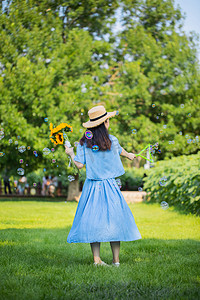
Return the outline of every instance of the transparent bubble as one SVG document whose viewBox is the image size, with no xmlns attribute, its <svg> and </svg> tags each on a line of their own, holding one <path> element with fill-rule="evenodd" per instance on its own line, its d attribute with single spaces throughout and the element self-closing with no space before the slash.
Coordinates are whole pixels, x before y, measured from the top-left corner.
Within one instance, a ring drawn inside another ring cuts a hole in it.
<svg viewBox="0 0 200 300">
<path fill-rule="evenodd" d="M 20 176 L 24 175 L 24 169 L 22 168 L 18 168 L 17 171 L 18 175 L 22 175 Z"/>
<path fill-rule="evenodd" d="M 37 151 L 33 151 L 33 154 L 36 155 L 37 155 Z"/>
<path fill-rule="evenodd" d="M 116 111 L 116 115 L 119 115 L 119 111 Z"/>
<path fill-rule="evenodd" d="M 55 163 L 56 161 L 56 159 L 52 159 L 52 163 Z"/>
<path fill-rule="evenodd" d="M 52 151 L 48 148 L 44 148 L 43 150 L 43 154 L 46 155 L 47 155 Z"/>
<path fill-rule="evenodd" d="M 18 139 L 20 139 L 20 136 L 17 136 Z"/>
<path fill-rule="evenodd" d="M 71 175 L 70 176 L 69 174 L 68 179 L 70 182 L 75 180 L 75 177 Z"/>
<path fill-rule="evenodd" d="M 118 178 L 117 177 L 116 182 L 120 189 L 122 186 L 122 184 L 120 179 Z"/>
<path fill-rule="evenodd" d="M 92 139 L 93 135 L 94 134 L 90 131 L 88 129 L 85 133 L 85 137 L 88 139 Z"/>
<path fill-rule="evenodd" d="M 158 150 L 159 155 L 161 152 L 161 150 Z"/>
<path fill-rule="evenodd" d="M 15 145 L 18 145 L 18 141 L 15 141 Z"/>
<path fill-rule="evenodd" d="M 28 166 L 28 164 L 25 165 Z"/>
<path fill-rule="evenodd" d="M 81 132 L 83 132 L 83 129 L 78 130 Z"/>
<path fill-rule="evenodd" d="M 29 146 L 28 145 L 27 150 L 30 150 L 32 148 Z"/>
<path fill-rule="evenodd" d="M 139 186 L 138 191 L 143 191 L 142 187 L 140 187 Z"/>
<path fill-rule="evenodd" d="M 38 157 L 38 154 L 36 152 L 35 157 Z"/>
<path fill-rule="evenodd" d="M 54 152 L 56 150 L 53 148 L 52 147 L 51 152 Z"/>
<path fill-rule="evenodd" d="M 21 159 L 20 158 L 19 163 L 23 163 L 23 159 Z"/>
<path fill-rule="evenodd" d="M 156 119 L 159 119 L 159 116 L 157 116 Z"/>
<path fill-rule="evenodd" d="M 2 152 L 0 152 L 0 157 L 3 157 L 4 155 L 4 153 Z"/>
<path fill-rule="evenodd" d="M 33 183 L 33 186 L 36 187 L 38 185 L 35 183 Z"/>
<path fill-rule="evenodd" d="M 48 122 L 48 118 L 44 118 L 44 121 L 47 122 Z"/>
<path fill-rule="evenodd" d="M 191 113 L 190 114 L 189 112 L 188 117 L 191 117 Z"/>
<path fill-rule="evenodd" d="M 187 143 L 190 144 L 192 141 L 192 139 L 187 139 Z"/>
<path fill-rule="evenodd" d="M 180 130 L 179 135 L 182 135 L 182 131 L 181 132 Z"/>
<path fill-rule="evenodd" d="M 183 108 L 184 108 L 184 104 L 181 104 L 180 107 Z"/>
<path fill-rule="evenodd" d="M 26 147 L 24 146 L 19 146 L 18 149 L 19 152 L 22 153 L 26 151 Z"/>
<path fill-rule="evenodd" d="M 135 134 L 137 133 L 137 129 L 132 129 L 132 133 Z"/>
<path fill-rule="evenodd" d="M 77 147 L 79 143 L 80 142 L 75 141 L 77 142 L 74 142 L 74 146 Z"/>
<path fill-rule="evenodd" d="M 167 127 L 167 125 L 163 125 L 163 128 L 166 129 Z"/>
<path fill-rule="evenodd" d="M 187 134 L 186 133 L 185 138 L 189 138 L 189 135 Z"/>
<path fill-rule="evenodd" d="M 167 177 L 165 176 L 161 178 L 159 182 L 160 186 L 166 186 L 167 182 Z"/>
<path fill-rule="evenodd" d="M 152 104 L 152 106 L 154 109 L 156 105 L 154 104 Z"/>
<path fill-rule="evenodd" d="M 165 201 L 162 201 L 161 203 L 161 207 L 164 211 L 165 210 L 169 208 L 169 204 Z"/>
<path fill-rule="evenodd" d="M 92 148 L 92 151 L 95 152 L 99 150 L 99 149 L 98 145 L 94 145 Z"/>
<path fill-rule="evenodd" d="M 43 171 L 46 172 L 46 168 L 44 168 Z"/>
<path fill-rule="evenodd" d="M 13 142 L 12 139 L 9 139 L 9 143 L 11 144 Z"/>
</svg>

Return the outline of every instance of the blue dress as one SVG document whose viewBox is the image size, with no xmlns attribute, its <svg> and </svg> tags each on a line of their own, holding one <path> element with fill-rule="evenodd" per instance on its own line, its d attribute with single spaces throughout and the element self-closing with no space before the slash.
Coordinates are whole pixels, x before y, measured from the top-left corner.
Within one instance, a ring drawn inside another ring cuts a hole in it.
<svg viewBox="0 0 200 300">
<path fill-rule="evenodd" d="M 72 226 L 67 238 L 67 243 L 88 243 L 99 242 L 122 241 L 134 241 L 142 238 L 138 229 L 131 211 L 123 196 L 117 183 L 115 177 L 122 176 L 125 172 L 120 157 L 122 150 L 117 138 L 113 135 L 109 135 L 110 140 L 112 141 L 111 150 L 101 151 L 94 151 L 91 149 L 86 147 L 85 143 L 82 147 L 79 142 L 77 149 L 77 153 L 74 159 L 76 161 L 86 165 L 86 179 L 84 183 L 81 196 L 78 203 Z"/>
</svg>

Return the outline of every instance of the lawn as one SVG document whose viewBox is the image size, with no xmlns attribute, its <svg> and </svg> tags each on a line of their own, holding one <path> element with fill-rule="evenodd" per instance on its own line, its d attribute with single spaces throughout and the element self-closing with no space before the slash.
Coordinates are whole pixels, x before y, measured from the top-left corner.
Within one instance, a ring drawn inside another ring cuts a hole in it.
<svg viewBox="0 0 200 300">
<path fill-rule="evenodd" d="M 77 202 L 47 202 L 25 201 L 0 201 L 0 299 L 83 299 L 195 299 L 200 299 L 200 218 L 193 215 L 182 214 L 170 207 L 164 211 L 159 204 L 138 203 L 129 205 L 142 236 L 142 240 L 127 242 L 121 242 L 120 253 L 120 267 L 94 267 L 90 243 L 69 244 L 66 240 L 71 227 L 77 206 Z M 110 265 L 113 260 L 109 242 L 101 243 L 101 259 Z"/>
</svg>

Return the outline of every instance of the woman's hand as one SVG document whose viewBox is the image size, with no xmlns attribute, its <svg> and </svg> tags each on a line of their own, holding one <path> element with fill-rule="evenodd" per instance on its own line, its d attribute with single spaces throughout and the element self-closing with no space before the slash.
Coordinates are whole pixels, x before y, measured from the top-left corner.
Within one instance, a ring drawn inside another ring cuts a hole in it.
<svg viewBox="0 0 200 300">
<path fill-rule="evenodd" d="M 74 152 L 73 153 L 73 148 L 75 147 L 70 147 L 70 148 L 65 145 L 65 153 L 71 156 Z"/>
<path fill-rule="evenodd" d="M 128 157 L 127 155 L 128 159 L 132 160 L 137 157 L 136 156 L 136 155 L 132 153 L 128 153 Z"/>
</svg>

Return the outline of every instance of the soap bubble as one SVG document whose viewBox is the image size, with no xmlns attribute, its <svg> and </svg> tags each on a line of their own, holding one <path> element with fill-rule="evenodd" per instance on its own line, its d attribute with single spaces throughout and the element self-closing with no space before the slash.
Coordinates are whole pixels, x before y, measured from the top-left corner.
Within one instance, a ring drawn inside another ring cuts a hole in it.
<svg viewBox="0 0 200 300">
<path fill-rule="evenodd" d="M 33 183 L 33 186 L 36 187 L 38 185 L 35 183 Z"/>
<path fill-rule="evenodd" d="M 48 120 L 48 118 L 44 118 L 44 121 L 47 122 Z"/>
<path fill-rule="evenodd" d="M 69 174 L 68 179 L 70 182 L 75 180 L 75 177 L 71 175 L 70 176 Z"/>
<path fill-rule="evenodd" d="M 154 104 L 152 104 L 152 106 L 154 109 L 156 105 Z"/>
<path fill-rule="evenodd" d="M 143 191 L 142 187 L 140 187 L 139 186 L 138 191 Z"/>
<path fill-rule="evenodd" d="M 37 153 L 37 151 L 33 151 L 33 154 L 36 155 Z"/>
<path fill-rule="evenodd" d="M 190 114 L 189 112 L 188 117 L 191 117 L 191 113 Z"/>
<path fill-rule="evenodd" d="M 56 159 L 52 159 L 52 163 L 55 163 L 56 161 Z"/>
<path fill-rule="evenodd" d="M 165 176 L 161 178 L 159 182 L 160 186 L 166 186 L 167 182 L 167 177 Z"/>
<path fill-rule="evenodd" d="M 23 163 L 23 159 L 21 159 L 20 158 L 19 163 Z"/>
<path fill-rule="evenodd" d="M 135 134 L 137 133 L 137 129 L 132 129 L 132 133 Z"/>
<path fill-rule="evenodd" d="M 46 155 L 47 155 L 52 151 L 48 148 L 44 148 L 43 150 L 43 154 Z"/>
<path fill-rule="evenodd" d="M 119 115 L 119 111 L 116 111 L 116 115 Z"/>
<path fill-rule="evenodd" d="M 4 155 L 4 153 L 2 152 L 0 152 L 0 157 L 3 157 Z"/>
<path fill-rule="evenodd" d="M 167 127 L 167 125 L 163 125 L 163 128 L 166 129 Z"/>
<path fill-rule="evenodd" d="M 182 131 L 181 132 L 180 130 L 179 135 L 182 135 Z"/>
<path fill-rule="evenodd" d="M 159 155 L 161 152 L 161 150 L 158 150 Z"/>
<path fill-rule="evenodd" d="M 88 129 L 85 133 L 85 137 L 88 139 L 92 139 L 93 135 L 94 134 L 90 131 Z"/>
<path fill-rule="evenodd" d="M 180 108 L 184 108 L 184 104 L 179 105 L 182 107 Z"/>
<path fill-rule="evenodd" d="M 122 186 L 121 181 L 118 177 L 116 180 L 116 182 L 120 189 Z"/>
<path fill-rule="evenodd" d="M 44 168 L 43 171 L 46 172 L 46 168 Z"/>
<path fill-rule="evenodd" d="M 27 150 L 30 150 L 32 148 L 29 146 L 28 145 Z"/>
<path fill-rule="evenodd" d="M 187 139 L 187 143 L 190 144 L 192 141 L 192 139 Z"/>
<path fill-rule="evenodd" d="M 189 138 L 189 135 L 187 134 L 186 133 L 185 138 Z"/>
<path fill-rule="evenodd" d="M 161 208 L 165 210 L 168 209 L 169 205 L 166 201 L 162 201 L 161 204 Z"/>
<path fill-rule="evenodd" d="M 99 149 L 98 145 L 94 145 L 92 148 L 92 151 L 95 152 L 99 150 Z"/>
<path fill-rule="evenodd" d="M 17 171 L 18 175 L 22 175 L 20 176 L 24 175 L 24 169 L 22 168 L 18 168 Z"/>
<path fill-rule="evenodd" d="M 77 142 L 74 142 L 74 146 L 77 147 L 79 143 L 80 142 L 75 141 Z"/>
<path fill-rule="evenodd" d="M 52 147 L 51 152 L 54 152 L 56 150 L 53 148 Z"/>
<path fill-rule="evenodd" d="M 18 149 L 19 152 L 22 153 L 26 151 L 26 147 L 24 146 L 19 146 Z"/>
<path fill-rule="evenodd" d="M 18 145 L 18 141 L 15 141 L 15 145 Z"/>
<path fill-rule="evenodd" d="M 13 142 L 12 139 L 9 139 L 9 143 L 11 144 Z"/>
</svg>

